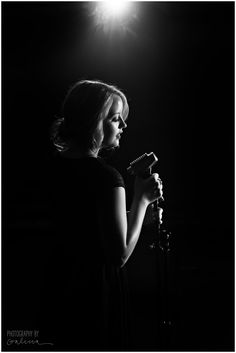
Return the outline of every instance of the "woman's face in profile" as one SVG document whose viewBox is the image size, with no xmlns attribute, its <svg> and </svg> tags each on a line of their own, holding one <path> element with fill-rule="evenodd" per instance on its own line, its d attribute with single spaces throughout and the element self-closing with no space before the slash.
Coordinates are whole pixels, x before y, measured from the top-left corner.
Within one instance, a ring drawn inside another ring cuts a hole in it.
<svg viewBox="0 0 236 353">
<path fill-rule="evenodd" d="M 120 142 L 121 136 L 122 132 L 123 134 L 123 129 L 127 126 L 124 120 L 123 119 L 123 104 L 122 100 L 118 95 L 114 95 L 111 100 L 106 110 L 105 117 L 101 122 L 102 124 L 103 135 L 102 146 L 105 147 L 118 147 Z"/>
</svg>

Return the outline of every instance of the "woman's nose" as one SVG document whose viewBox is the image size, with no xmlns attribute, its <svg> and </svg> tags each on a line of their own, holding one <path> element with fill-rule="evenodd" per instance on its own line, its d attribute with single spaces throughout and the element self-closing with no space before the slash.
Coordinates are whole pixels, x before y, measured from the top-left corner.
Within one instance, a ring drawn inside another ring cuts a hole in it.
<svg viewBox="0 0 236 353">
<path fill-rule="evenodd" d="M 124 129 L 125 127 L 126 129 L 127 125 L 123 119 L 122 118 L 120 126 Z"/>
</svg>

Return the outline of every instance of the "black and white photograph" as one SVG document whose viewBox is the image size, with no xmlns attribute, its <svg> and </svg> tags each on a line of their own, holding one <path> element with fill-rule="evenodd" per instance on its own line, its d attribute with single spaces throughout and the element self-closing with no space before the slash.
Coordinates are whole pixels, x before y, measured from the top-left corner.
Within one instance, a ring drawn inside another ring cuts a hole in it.
<svg viewBox="0 0 236 353">
<path fill-rule="evenodd" d="M 5 352 L 29 351 L 92 352 L 100 351 L 213 352 L 235 352 L 234 212 L 235 52 L 235 1 L 117 1 L 1 1 L 2 110 L 1 131 L 2 222 L 1 251 L 1 350 Z"/>
</svg>

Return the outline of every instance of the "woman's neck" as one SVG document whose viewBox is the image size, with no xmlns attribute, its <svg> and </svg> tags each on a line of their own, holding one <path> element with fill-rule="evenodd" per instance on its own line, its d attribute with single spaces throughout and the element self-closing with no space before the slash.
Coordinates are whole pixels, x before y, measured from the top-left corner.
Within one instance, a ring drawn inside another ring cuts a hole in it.
<svg viewBox="0 0 236 353">
<path fill-rule="evenodd" d="M 62 150 L 61 155 L 66 158 L 74 158 L 74 159 L 86 157 L 92 157 L 97 158 L 98 156 L 98 151 L 94 151 L 96 152 L 90 150 L 84 151 L 80 151 L 72 149 L 67 149 L 69 150 L 63 151 Z"/>
</svg>

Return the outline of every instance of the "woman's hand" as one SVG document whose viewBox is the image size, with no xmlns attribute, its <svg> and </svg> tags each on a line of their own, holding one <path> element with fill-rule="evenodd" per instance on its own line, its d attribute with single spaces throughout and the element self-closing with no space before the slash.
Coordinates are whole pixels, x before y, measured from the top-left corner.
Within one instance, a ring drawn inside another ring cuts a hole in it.
<svg viewBox="0 0 236 353">
<path fill-rule="evenodd" d="M 139 177 L 135 177 L 134 193 L 134 197 L 137 198 L 146 203 L 149 204 L 157 200 L 162 197 L 163 197 L 163 189 L 162 182 L 157 173 L 155 173 L 146 179 L 143 179 Z"/>
</svg>

